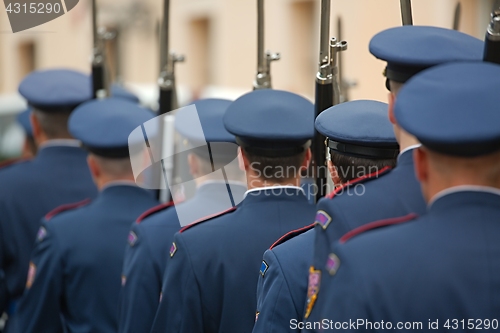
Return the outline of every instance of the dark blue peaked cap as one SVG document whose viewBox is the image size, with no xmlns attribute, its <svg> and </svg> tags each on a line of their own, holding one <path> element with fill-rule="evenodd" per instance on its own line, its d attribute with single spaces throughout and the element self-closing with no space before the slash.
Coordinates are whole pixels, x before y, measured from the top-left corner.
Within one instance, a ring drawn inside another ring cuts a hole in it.
<svg viewBox="0 0 500 333">
<path fill-rule="evenodd" d="M 431 150 L 448 155 L 467 157 L 479 156 L 495 152 L 500 150 L 500 96 L 499 91 L 500 69 L 499 65 L 480 62 L 474 63 L 457 63 L 444 65 L 429 69 L 417 75 L 406 83 L 400 92 L 395 105 L 395 116 L 401 127 L 411 134 L 417 137 L 420 142 Z"/>
<path fill-rule="evenodd" d="M 30 118 L 31 113 L 31 109 L 27 109 L 18 114 L 17 113 L 16 119 L 18 123 L 23 129 L 27 135 L 32 137 L 33 135 Z"/>
<path fill-rule="evenodd" d="M 204 133 L 194 130 L 192 114 L 188 109 L 181 109 L 176 113 L 175 126 L 176 130 L 184 137 L 190 141 L 199 143 L 210 142 L 230 142 L 235 143 L 235 136 L 228 132 L 224 126 L 223 119 L 225 113 L 232 101 L 223 99 L 201 99 L 192 103 L 196 108 L 198 117 Z"/>
<path fill-rule="evenodd" d="M 94 154 L 110 158 L 124 158 L 129 156 L 129 136 L 134 129 L 153 118 L 154 114 L 150 111 L 145 109 L 130 101 L 116 98 L 108 98 L 100 100 L 93 100 L 83 104 L 76 108 L 69 118 L 68 126 L 70 132 L 76 139 L 80 140 L 85 147 Z"/>
<path fill-rule="evenodd" d="M 19 87 L 19 93 L 27 100 L 29 104 L 37 109 L 45 112 L 70 111 L 78 105 L 93 98 L 91 80 L 90 76 L 73 70 L 65 69 L 51 69 L 49 70 L 42 70 L 33 72 L 24 78 Z"/>
<path fill-rule="evenodd" d="M 112 84 L 110 90 L 111 88 L 111 96 L 113 97 L 125 99 L 138 104 L 140 101 L 138 97 L 126 89 L 122 86 L 118 84 Z"/>
<path fill-rule="evenodd" d="M 224 117 L 224 125 L 229 132 L 235 135 L 239 144 L 248 152 L 263 156 L 291 156 L 304 151 L 306 143 L 314 137 L 314 106 L 310 101 L 298 95 L 289 92 L 267 89 L 269 90 L 259 90 L 248 93 L 240 97 L 230 105 Z"/>
<path fill-rule="evenodd" d="M 322 134 L 327 137 L 327 144 L 329 148 L 341 154 L 357 157 L 375 159 L 387 159 L 397 157 L 399 150 L 399 146 L 394 134 L 393 127 L 388 118 L 388 104 L 370 100 L 359 100 L 344 103 L 331 107 L 320 114 L 317 118 L 315 124 L 317 130 Z"/>
<path fill-rule="evenodd" d="M 376 57 L 387 62 L 385 76 L 389 79 L 397 82 L 404 83 L 411 77 L 417 73 L 427 68 L 441 64 L 458 61 L 479 61 L 483 59 L 484 42 L 476 38 L 460 32 L 453 30 L 436 27 L 424 26 L 402 26 L 388 29 L 377 34 L 371 39 L 369 47 L 370 52 Z"/>
</svg>

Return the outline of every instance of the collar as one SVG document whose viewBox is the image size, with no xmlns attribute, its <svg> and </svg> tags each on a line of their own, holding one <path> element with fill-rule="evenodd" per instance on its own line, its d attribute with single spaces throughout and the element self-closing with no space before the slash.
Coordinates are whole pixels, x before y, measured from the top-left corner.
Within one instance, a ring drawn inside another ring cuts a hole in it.
<svg viewBox="0 0 500 333">
<path fill-rule="evenodd" d="M 415 144 L 417 145 L 412 145 L 407 147 L 400 152 L 397 158 L 397 164 L 398 166 L 401 162 L 409 160 L 413 161 L 413 150 L 418 148 L 421 147 L 421 144 Z"/>
<path fill-rule="evenodd" d="M 259 187 L 251 189 L 246 191 L 243 197 L 243 199 L 245 199 L 249 193 L 264 191 L 268 190 L 283 189 L 293 189 L 299 191 L 301 191 L 305 196 L 306 194 L 303 188 L 297 186 L 285 185 L 275 185 L 273 186 L 263 187 Z"/>
<path fill-rule="evenodd" d="M 139 187 L 135 182 L 126 180 L 118 180 L 116 181 L 111 181 L 107 183 L 101 188 L 101 192 L 111 187 L 120 186 L 126 186 Z"/>
<path fill-rule="evenodd" d="M 204 186 L 213 185 L 225 185 L 227 184 L 231 186 L 236 185 L 247 187 L 247 184 L 243 182 L 237 181 L 233 181 L 229 180 L 227 183 L 223 180 L 207 180 L 198 185 L 197 188 L 198 189 Z"/>
<path fill-rule="evenodd" d="M 446 189 L 436 194 L 430 201 L 428 205 L 429 209 L 439 200 L 447 196 L 455 193 L 464 192 L 477 192 L 488 193 L 500 196 L 500 189 L 492 187 L 485 186 L 465 185 L 460 185 L 462 186 L 457 186 Z"/>
<path fill-rule="evenodd" d="M 49 140 L 41 144 L 39 147 L 41 149 L 48 147 L 60 146 L 71 147 L 76 147 L 80 148 L 82 146 L 81 145 L 80 141 L 73 139 L 52 139 L 54 140 Z"/>
</svg>

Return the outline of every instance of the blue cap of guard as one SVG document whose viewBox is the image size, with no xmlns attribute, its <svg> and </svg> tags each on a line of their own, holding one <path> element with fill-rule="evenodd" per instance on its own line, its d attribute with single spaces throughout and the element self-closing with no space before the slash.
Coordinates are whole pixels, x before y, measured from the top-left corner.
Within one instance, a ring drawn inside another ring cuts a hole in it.
<svg viewBox="0 0 500 333">
<path fill-rule="evenodd" d="M 433 66 L 450 62 L 463 61 L 479 61 L 483 59 L 484 42 L 476 38 L 458 31 L 443 28 L 426 26 L 411 26 L 407 25 L 388 29 L 376 34 L 371 40 L 369 46 L 370 52 L 376 57 L 387 62 L 387 66 L 385 72 L 385 76 L 390 80 L 401 83 L 405 83 L 410 78 L 417 73 L 425 69 Z"/>
<path fill-rule="evenodd" d="M 336 105 L 322 112 L 317 118 L 315 124 L 317 131 L 327 137 L 327 146 L 331 149 L 341 154 L 362 158 L 377 159 L 384 159 L 395 158 L 399 153 L 399 146 L 394 134 L 393 127 L 388 118 L 388 104 L 370 100 L 357 100 Z"/>
<path fill-rule="evenodd" d="M 21 112 L 16 116 L 16 120 L 18 123 L 23 129 L 28 136 L 33 136 L 33 135 L 30 118 L 31 113 L 31 109 L 28 109 Z"/>
<path fill-rule="evenodd" d="M 63 111 L 70 112 L 78 105 L 93 98 L 91 80 L 90 76 L 73 70 L 65 69 L 51 69 L 49 70 L 42 70 L 33 72 L 24 78 L 19 87 L 19 92 L 28 102 L 28 104 L 41 111 L 48 112 L 59 112 Z"/>
<path fill-rule="evenodd" d="M 242 96 L 233 102 L 229 107 L 224 117 L 224 124 L 227 130 L 236 136 L 238 142 L 247 152 L 263 156 L 291 156 L 304 151 L 308 142 L 314 135 L 314 105 L 306 99 L 296 94 L 283 91 L 266 89 L 253 91 Z"/>
<path fill-rule="evenodd" d="M 190 141 L 195 142 L 236 142 L 234 135 L 228 132 L 224 126 L 223 118 L 229 105 L 233 102 L 232 101 L 223 99 L 201 99 L 192 103 L 196 108 L 198 118 L 201 125 L 202 131 L 195 130 L 194 121 L 198 121 L 192 118 L 193 113 L 189 111 L 189 107 L 182 108 L 176 113 L 175 126 L 176 130 L 184 137 Z"/>
<path fill-rule="evenodd" d="M 498 84 L 500 76 L 500 65 L 481 62 L 472 63 L 468 62 L 442 65 L 425 71 L 410 79 L 401 90 L 395 104 L 395 117 L 400 126 L 412 135 L 416 136 L 421 143 L 431 150 L 447 155 L 469 157 L 484 155 L 500 150 L 500 113 L 498 109 L 500 102 L 500 95 L 498 91 Z"/>
<path fill-rule="evenodd" d="M 129 91 L 122 86 L 118 84 L 112 84 L 111 87 L 111 96 L 113 97 L 125 99 L 135 103 L 139 103 L 140 101 L 138 97 L 134 94 Z"/>
<path fill-rule="evenodd" d="M 70 117 L 68 124 L 70 133 L 77 139 L 81 141 L 84 147 L 93 153 L 104 157 L 115 158 L 124 158 L 129 156 L 129 136 L 137 127 L 154 118 L 154 113 L 139 106 L 135 103 L 126 100 L 115 98 L 108 98 L 100 100 L 92 100 L 77 107 Z"/>
</svg>

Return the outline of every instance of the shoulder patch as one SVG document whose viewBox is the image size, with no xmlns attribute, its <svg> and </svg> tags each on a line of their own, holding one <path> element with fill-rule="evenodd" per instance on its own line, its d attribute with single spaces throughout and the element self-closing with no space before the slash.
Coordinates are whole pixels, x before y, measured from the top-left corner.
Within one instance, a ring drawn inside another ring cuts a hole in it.
<svg viewBox="0 0 500 333">
<path fill-rule="evenodd" d="M 269 267 L 269 265 L 265 262 L 267 261 L 263 260 L 261 265 L 260 272 L 261 276 L 264 277 Z"/>
<path fill-rule="evenodd" d="M 418 214 L 412 213 L 405 216 L 387 219 L 377 221 L 369 223 L 352 230 L 341 237 L 340 242 L 341 244 L 346 242 L 356 236 L 368 231 L 376 229 L 382 227 L 408 222 L 417 218 Z"/>
<path fill-rule="evenodd" d="M 174 256 L 177 250 L 177 247 L 175 242 L 173 242 L 170 248 L 170 249 L 169 253 L 171 258 Z"/>
<path fill-rule="evenodd" d="M 171 202 L 164 203 L 151 208 L 140 215 L 136 221 L 138 224 L 148 217 L 153 215 L 164 210 L 173 206 L 174 206 L 174 201 L 169 201 Z"/>
<path fill-rule="evenodd" d="M 314 223 L 309 225 L 308 225 L 299 229 L 293 230 L 287 233 L 278 239 L 270 248 L 270 250 L 283 243 L 290 239 L 291 239 L 309 230 L 313 229 L 315 224 Z"/>
<path fill-rule="evenodd" d="M 309 270 L 308 284 L 307 295 L 306 308 L 304 316 L 305 320 L 309 317 L 311 313 L 315 303 L 318 296 L 320 286 L 321 278 L 321 270 L 316 270 L 311 266 Z"/>
<path fill-rule="evenodd" d="M 199 224 L 210 220 L 234 211 L 238 208 L 234 207 L 233 207 L 231 208 L 226 210 L 218 213 L 216 213 L 200 219 L 180 229 L 179 233 L 181 233 L 193 227 L 194 226 Z"/>
<path fill-rule="evenodd" d="M 336 254 L 332 253 L 330 254 L 329 255 L 326 264 L 326 270 L 328 271 L 331 276 L 335 275 L 338 270 L 338 269 L 340 266 L 340 260 Z"/>
<path fill-rule="evenodd" d="M 138 237 L 134 231 L 130 231 L 128 237 L 128 243 L 130 247 L 133 247 L 136 243 L 138 239 Z"/>
<path fill-rule="evenodd" d="M 322 210 L 318 210 L 315 219 L 314 224 L 318 224 L 319 225 L 324 229 L 326 229 L 332 220 L 332 219 L 329 215 L 329 214 Z"/>
<path fill-rule="evenodd" d="M 91 201 L 90 199 L 86 199 L 79 202 L 61 205 L 50 212 L 45 216 L 45 220 L 48 221 L 50 220 L 57 215 L 63 212 L 85 206 L 86 205 L 90 203 Z"/>
<path fill-rule="evenodd" d="M 344 190 L 349 187 L 363 182 L 366 181 L 376 179 L 380 176 L 387 174 L 387 173 L 393 169 L 389 166 L 386 167 L 374 172 L 355 179 L 346 183 L 341 186 L 338 187 L 325 197 L 332 200 L 336 195 Z"/>
<path fill-rule="evenodd" d="M 45 227 L 41 226 L 38 231 L 37 234 L 37 241 L 40 242 L 44 240 L 47 235 L 47 231 Z"/>
</svg>

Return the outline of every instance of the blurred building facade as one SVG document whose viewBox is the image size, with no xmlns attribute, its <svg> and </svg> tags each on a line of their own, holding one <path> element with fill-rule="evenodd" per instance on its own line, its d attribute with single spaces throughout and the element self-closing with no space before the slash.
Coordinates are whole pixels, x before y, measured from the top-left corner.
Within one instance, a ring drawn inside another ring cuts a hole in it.
<svg viewBox="0 0 500 333">
<path fill-rule="evenodd" d="M 257 0 L 171 0 L 171 49 L 185 55 L 186 61 L 176 66 L 177 83 L 195 97 L 203 95 L 208 86 L 217 96 L 217 88 L 225 88 L 240 92 L 250 91 L 256 70 L 257 52 Z M 0 93 L 15 92 L 21 79 L 33 69 L 56 67 L 69 67 L 89 72 L 92 46 L 91 0 L 80 0 L 77 6 L 65 15 L 43 25 L 15 34 L 11 32 L 6 12 L 2 10 L 0 14 Z M 302 94 L 312 99 L 314 95 L 314 81 L 318 61 L 320 0 L 269 0 L 265 2 L 266 48 L 281 53 L 282 59 L 272 64 L 273 87 Z M 163 6 L 163 0 L 97 0 L 100 24 L 117 31 L 119 37 L 107 45 L 114 71 L 124 82 L 154 86 L 159 72 L 158 28 Z M 381 30 L 401 24 L 399 0 L 332 0 L 331 37 L 338 35 L 338 17 L 342 22 L 342 37 L 349 42 L 349 49 L 343 55 L 343 70 L 345 78 L 358 84 L 350 91 L 350 99 L 374 99 L 385 101 L 387 93 L 382 76 L 384 64 L 371 56 L 368 51 L 368 44 L 371 37 Z M 413 24 L 452 28 L 456 0 L 413 0 Z M 483 40 L 493 2 L 489 0 L 460 0 L 462 7 L 460 30 Z"/>
</svg>

